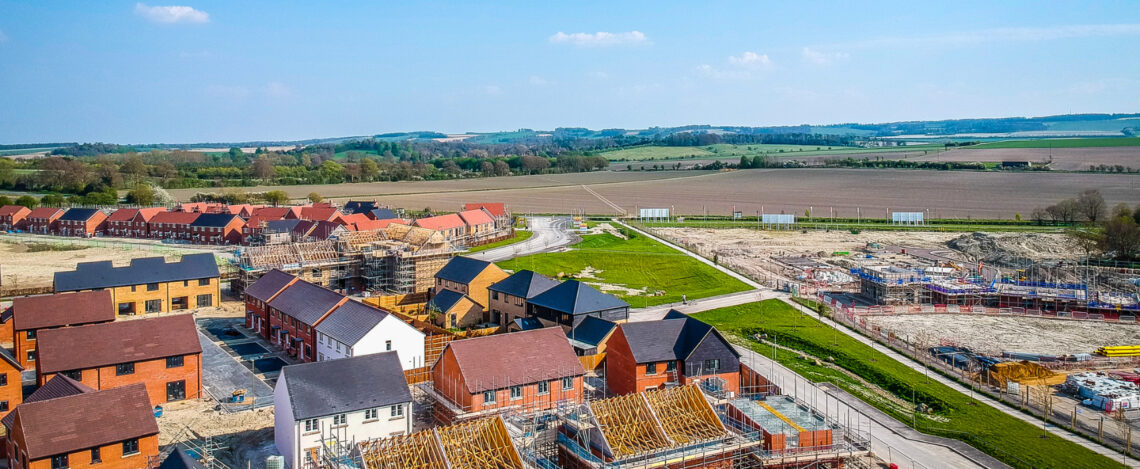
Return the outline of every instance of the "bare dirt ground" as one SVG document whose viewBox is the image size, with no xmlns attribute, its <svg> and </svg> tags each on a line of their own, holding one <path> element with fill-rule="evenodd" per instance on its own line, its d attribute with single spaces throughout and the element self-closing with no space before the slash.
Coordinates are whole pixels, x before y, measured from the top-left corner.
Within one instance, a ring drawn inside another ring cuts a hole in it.
<svg viewBox="0 0 1140 469">
<path fill-rule="evenodd" d="M 231 468 L 245 467 L 247 461 L 251 462 L 253 468 L 264 467 L 266 456 L 278 454 L 273 442 L 274 411 L 272 407 L 232 413 L 227 413 L 216 409 L 216 404 L 208 399 L 182 401 L 165 404 L 163 416 L 158 419 L 160 431 L 160 446 L 175 442 L 211 439 L 220 449 L 213 454 Z"/>
<path fill-rule="evenodd" d="M 923 156 L 916 156 L 910 159 L 924 161 L 979 162 L 1025 161 L 1037 163 L 1051 160 L 1050 168 L 1057 170 L 1088 170 L 1090 165 L 1121 165 L 1125 167 L 1140 168 L 1140 146 L 1128 147 L 1057 148 L 1025 148 L 957 149 L 945 152 L 934 153 Z"/>
<path fill-rule="evenodd" d="M 52 285 L 53 277 L 56 272 L 74 270 L 78 263 L 110 260 L 117 266 L 126 265 L 133 258 L 163 256 L 169 261 L 174 260 L 184 253 L 197 251 L 187 250 L 157 245 L 118 243 L 94 243 L 103 247 L 87 247 L 76 250 L 31 252 L 28 248 L 31 244 L 54 241 L 29 238 L 25 241 L 15 242 L 16 238 L 6 238 L 0 244 L 0 266 L 2 266 L 3 284 L 5 288 L 26 288 Z"/>
<path fill-rule="evenodd" d="M 1091 353 L 1099 346 L 1136 344 L 1140 342 L 1140 325 L 1021 317 L 1005 317 L 941 314 L 937 315 L 905 315 L 868 317 L 868 325 L 875 324 L 895 332 L 897 336 L 914 341 L 924 335 L 936 345 L 942 340 L 952 341 L 973 351 L 999 355 L 1003 351 L 1049 354 Z"/>
</svg>

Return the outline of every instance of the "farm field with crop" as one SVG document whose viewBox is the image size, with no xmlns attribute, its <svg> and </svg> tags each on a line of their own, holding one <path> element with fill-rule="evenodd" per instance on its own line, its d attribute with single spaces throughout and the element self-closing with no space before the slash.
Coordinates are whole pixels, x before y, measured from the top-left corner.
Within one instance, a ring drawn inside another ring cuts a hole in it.
<svg viewBox="0 0 1140 469">
<path fill-rule="evenodd" d="M 651 146 L 645 146 L 597 153 L 615 162 L 634 162 L 648 160 L 701 159 L 708 160 L 725 160 L 738 159 L 742 156 L 755 156 L 764 155 L 776 159 L 804 159 L 810 157 L 836 157 L 848 155 L 883 154 L 899 153 L 910 154 L 922 154 L 926 152 L 941 151 L 945 148 L 941 145 L 916 145 L 900 147 L 871 148 L 815 145 L 748 144 L 715 144 L 697 147 Z M 903 158 L 894 155 L 893 159 Z"/>
<path fill-rule="evenodd" d="M 1049 162 L 1050 169 L 1068 171 L 1087 171 L 1090 165 L 1119 165 L 1140 170 L 1140 146 L 1059 147 L 990 147 L 984 144 L 977 146 L 958 149 L 914 157 L 922 161 L 979 162 L 1024 161 L 1035 164 Z M 1054 142 L 1062 142 L 1065 140 L 1054 140 Z M 1125 140 L 1123 139 L 1104 139 L 1108 140 Z"/>
<path fill-rule="evenodd" d="M 1106 137 L 1104 138 L 1070 138 L 1023 140 L 1013 140 L 982 143 L 968 148 L 975 149 L 1018 148 L 1075 148 L 1140 146 L 1140 137 L 1124 137 L 1116 138 Z"/>
<path fill-rule="evenodd" d="M 800 351 L 809 357 L 805 360 L 792 351 L 777 351 L 775 357 L 781 364 L 814 381 L 829 381 L 904 422 L 917 418 L 919 431 L 961 440 L 1015 467 L 1045 467 L 1068 468 L 1121 467 L 1117 463 L 1076 444 L 1052 435 L 1043 438 L 1039 428 L 972 399 L 959 392 L 933 380 L 878 351 L 797 311 L 779 299 L 696 313 L 696 318 L 713 325 L 722 332 L 759 353 L 773 357 L 772 347 L 752 339 L 753 334 L 765 334 L 776 339 L 777 345 Z M 932 409 L 930 413 L 914 417 L 912 399 Z"/>
</svg>

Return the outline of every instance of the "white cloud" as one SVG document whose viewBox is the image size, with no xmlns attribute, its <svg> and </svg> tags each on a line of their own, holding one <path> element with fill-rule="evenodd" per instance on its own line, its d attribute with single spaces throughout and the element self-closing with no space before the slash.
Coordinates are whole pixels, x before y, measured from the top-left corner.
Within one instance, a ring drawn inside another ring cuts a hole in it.
<svg viewBox="0 0 1140 469">
<path fill-rule="evenodd" d="M 572 33 L 568 34 L 560 31 L 548 38 L 551 43 L 565 44 L 569 44 L 586 47 L 595 47 L 625 45 L 647 45 L 651 43 L 643 32 L 635 31 L 614 33 L 608 32 L 586 33 Z"/>
<path fill-rule="evenodd" d="M 802 59 L 807 62 L 819 65 L 824 65 L 841 60 L 845 60 L 849 58 L 849 54 L 842 52 L 824 52 L 808 47 L 803 47 L 801 55 Z"/>
<path fill-rule="evenodd" d="M 730 56 L 728 59 L 730 64 L 750 68 L 763 68 L 771 66 L 771 61 L 767 54 L 759 54 L 749 51 L 747 51 L 739 56 Z"/>
<path fill-rule="evenodd" d="M 8 37 L 3 31 L 4 30 L 0 30 L 0 43 L 4 43 L 8 41 L 9 38 Z"/>
<path fill-rule="evenodd" d="M 209 17 L 208 13 L 186 6 L 149 6 L 143 3 L 137 3 L 135 7 L 135 13 L 140 16 L 152 22 L 159 23 L 205 23 L 209 22 Z"/>
</svg>

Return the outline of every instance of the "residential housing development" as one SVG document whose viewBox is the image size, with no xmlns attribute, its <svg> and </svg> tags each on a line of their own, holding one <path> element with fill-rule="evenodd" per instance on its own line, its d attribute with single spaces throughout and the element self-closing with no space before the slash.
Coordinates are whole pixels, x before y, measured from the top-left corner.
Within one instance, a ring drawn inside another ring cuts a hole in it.
<svg viewBox="0 0 1140 469">
<path fill-rule="evenodd" d="M 217 305 L 221 296 L 220 273 L 213 254 L 186 254 L 178 262 L 167 262 L 161 257 L 139 258 L 133 259 L 128 266 L 115 267 L 111 261 L 79 263 L 74 271 L 55 273 L 54 292 L 77 292 L 99 290 L 111 291 L 111 299 L 118 315 L 129 315 L 164 312 L 205 307 Z"/>
<path fill-rule="evenodd" d="M 116 317 L 110 291 L 106 290 L 23 297 L 14 298 L 12 307 L 15 355 L 25 369 L 36 369 L 37 338 L 42 331 L 64 327 L 109 322 L 114 321 Z"/>
</svg>

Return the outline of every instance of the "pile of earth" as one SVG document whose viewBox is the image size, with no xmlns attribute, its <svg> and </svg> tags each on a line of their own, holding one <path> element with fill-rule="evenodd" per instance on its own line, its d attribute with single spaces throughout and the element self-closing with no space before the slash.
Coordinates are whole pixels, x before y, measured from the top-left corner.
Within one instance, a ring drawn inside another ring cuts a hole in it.
<svg viewBox="0 0 1140 469">
<path fill-rule="evenodd" d="M 981 261 L 991 265 L 1002 267 L 1024 267 L 1035 262 L 1048 262 L 1071 261 L 1079 259 L 1080 253 L 1062 234 L 1026 233 L 990 233 L 976 232 L 963 235 L 949 241 L 946 246 L 963 254 L 965 258 L 974 261 Z"/>
</svg>

